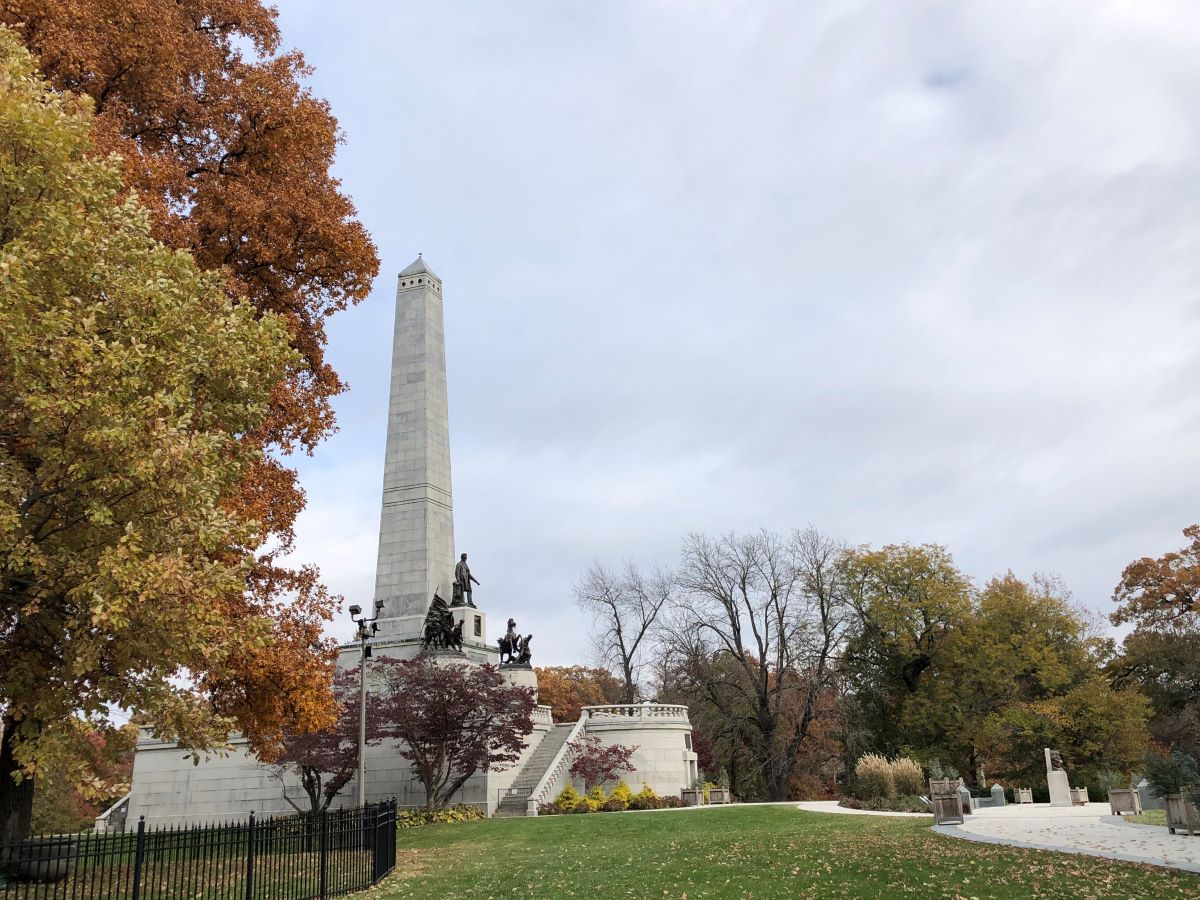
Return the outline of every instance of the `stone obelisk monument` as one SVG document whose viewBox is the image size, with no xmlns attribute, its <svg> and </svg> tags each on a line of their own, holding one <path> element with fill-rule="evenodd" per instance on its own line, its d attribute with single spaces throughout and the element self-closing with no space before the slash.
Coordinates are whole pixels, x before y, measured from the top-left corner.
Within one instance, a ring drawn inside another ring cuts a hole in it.
<svg viewBox="0 0 1200 900">
<path fill-rule="evenodd" d="M 384 602 L 380 623 L 380 638 L 398 640 L 418 638 L 434 592 L 450 602 L 455 561 L 442 282 L 421 257 L 398 274 L 391 376 L 375 598 Z"/>
</svg>

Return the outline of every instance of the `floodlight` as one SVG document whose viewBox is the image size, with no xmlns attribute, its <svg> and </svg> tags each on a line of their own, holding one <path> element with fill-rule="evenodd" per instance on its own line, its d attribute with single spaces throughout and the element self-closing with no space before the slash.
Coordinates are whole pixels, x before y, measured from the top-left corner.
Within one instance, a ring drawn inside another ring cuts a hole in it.
<svg viewBox="0 0 1200 900">
<path fill-rule="evenodd" d="M 375 603 L 375 610 L 381 610 L 384 605 L 384 601 L 378 599 Z"/>
<path fill-rule="evenodd" d="M 351 605 L 349 608 L 349 613 L 353 616 L 359 616 L 362 611 L 360 606 L 356 605 Z"/>
</svg>

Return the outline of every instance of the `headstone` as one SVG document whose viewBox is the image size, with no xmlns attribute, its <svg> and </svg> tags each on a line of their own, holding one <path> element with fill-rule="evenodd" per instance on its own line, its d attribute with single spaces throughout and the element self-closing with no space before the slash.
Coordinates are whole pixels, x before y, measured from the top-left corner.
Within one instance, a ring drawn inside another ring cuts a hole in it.
<svg viewBox="0 0 1200 900">
<path fill-rule="evenodd" d="M 994 784 L 990 790 L 993 807 L 1002 807 L 1006 806 L 1006 802 L 1004 788 L 998 784 Z"/>
<path fill-rule="evenodd" d="M 970 792 L 965 785 L 961 785 L 958 789 L 958 793 L 962 807 L 965 812 L 974 810 L 974 806 L 972 800 Z"/>
<path fill-rule="evenodd" d="M 1064 769 L 1060 755 L 1049 748 L 1044 748 L 1045 755 L 1050 803 L 1052 807 L 1070 807 L 1074 805 L 1068 777 Z"/>
</svg>

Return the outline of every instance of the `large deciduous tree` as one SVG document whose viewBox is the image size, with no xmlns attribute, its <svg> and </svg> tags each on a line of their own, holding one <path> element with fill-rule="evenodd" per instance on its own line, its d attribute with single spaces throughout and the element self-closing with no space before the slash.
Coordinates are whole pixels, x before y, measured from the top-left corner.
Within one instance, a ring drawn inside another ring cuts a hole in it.
<svg viewBox="0 0 1200 900">
<path fill-rule="evenodd" d="M 679 575 L 681 595 L 666 641 L 681 689 L 702 695 L 730 734 L 748 750 L 762 778 L 769 800 L 786 800 L 792 772 L 818 710 L 819 698 L 831 685 L 846 623 L 838 563 L 843 548 L 810 528 L 783 538 L 765 531 L 741 536 L 731 535 L 715 540 L 694 534 L 686 540 Z"/>
<path fill-rule="evenodd" d="M 1026 582 L 1009 573 L 988 582 L 959 626 L 951 634 L 915 693 L 906 698 L 898 726 L 904 745 L 957 767 L 973 785 L 985 777 L 1026 778 L 1039 767 L 1036 751 L 1027 755 L 1029 739 L 1072 752 L 1072 763 L 1095 775 L 1102 769 L 1120 770 L 1145 749 L 1144 700 L 1136 691 L 1111 692 L 1100 675 L 1109 643 L 1090 636 L 1088 624 L 1072 606 L 1062 586 L 1045 577 Z M 1065 705 L 1084 728 L 1109 738 L 1096 747 L 1083 747 L 1058 710 Z M 1086 708 L 1099 718 L 1087 723 Z"/>
<path fill-rule="evenodd" d="M 299 682 L 328 679 L 318 620 L 303 604 L 293 617 L 304 651 L 277 636 L 278 605 L 248 600 L 245 581 L 265 529 L 227 502 L 265 457 L 261 444 L 237 439 L 264 427 L 273 389 L 298 362 L 282 317 L 230 299 L 219 276 L 199 272 L 189 255 L 153 241 L 148 217 L 135 198 L 123 198 L 120 161 L 92 154 L 90 102 L 53 93 L 36 74 L 32 59 L 7 29 L 0 28 L 0 698 L 4 739 L 0 748 L 0 844 L 28 831 L 34 775 L 79 752 L 77 720 L 102 721 L 112 706 L 144 711 L 164 736 L 198 747 L 222 743 L 250 707 L 268 706 L 300 727 L 320 725 L 328 715 L 327 692 L 296 691 Z M 227 688 L 230 670 L 273 655 L 260 681 Z M 267 701 L 247 696 L 249 689 L 275 692 Z M 289 676 L 299 661 L 314 669 Z"/>
<path fill-rule="evenodd" d="M 581 666 L 535 667 L 537 677 L 539 702 L 551 707 L 553 719 L 559 722 L 573 722 L 579 719 L 583 707 L 619 703 L 624 693 L 624 684 L 606 669 Z"/>
<path fill-rule="evenodd" d="M 459 664 L 439 665 L 427 656 L 404 661 L 381 660 L 384 686 L 382 715 L 399 744 L 397 753 L 410 762 L 426 793 L 426 807 L 431 810 L 443 808 L 474 774 L 507 767 L 517 761 L 533 728 L 532 716 L 536 703 L 532 689 L 510 685 L 495 666 Z"/>
<path fill-rule="evenodd" d="M 611 572 L 597 564 L 591 567 L 574 589 L 577 605 L 592 616 L 593 623 L 591 635 L 596 656 L 602 663 L 612 666 L 624 681 L 619 703 L 634 703 L 640 696 L 639 681 L 644 660 L 650 647 L 656 622 L 665 605 L 669 604 L 673 591 L 673 577 L 660 569 L 648 577 L 634 564 L 629 562 L 620 573 Z"/>
<path fill-rule="evenodd" d="M 853 701 L 876 742 L 874 749 L 889 755 L 898 751 L 900 714 L 909 697 L 916 693 L 926 672 L 934 665 L 941 651 L 971 611 L 971 584 L 957 568 L 946 549 L 936 545 L 905 545 L 889 545 L 877 550 L 858 548 L 845 555 L 841 564 L 847 598 L 854 611 L 854 625 L 842 668 L 853 694 Z"/>
<path fill-rule="evenodd" d="M 222 665 L 206 672 L 205 689 L 248 737 L 269 754 L 278 750 L 280 735 L 305 721 L 304 708 L 331 704 L 320 629 L 334 607 L 313 566 L 290 567 L 280 562 L 293 548 L 293 525 L 305 501 L 294 470 L 283 463 L 296 450 L 310 451 L 333 427 L 331 400 L 344 386 L 324 358 L 326 318 L 367 295 L 378 265 L 375 248 L 330 167 L 341 136 L 328 106 L 303 85 L 309 70 L 300 52 L 281 52 L 275 9 L 251 0 L 0 0 L 0 20 L 17 28 L 53 87 L 91 97 L 94 106 L 93 137 L 97 153 L 120 152 L 124 182 L 150 213 L 152 237 L 190 253 L 201 269 L 215 272 L 226 295 L 276 319 L 295 351 L 268 383 L 267 411 L 238 431 L 246 450 L 234 482 L 221 485 L 221 505 L 244 522 L 256 522 L 255 532 L 225 549 L 238 556 L 249 547 L 255 555 L 243 578 L 209 601 L 225 619 L 247 606 L 259 632 L 269 622 L 275 637 L 225 657 Z"/>
<path fill-rule="evenodd" d="M 1149 728 L 1163 745 L 1177 747 L 1194 755 L 1200 755 L 1200 525 L 1192 525 L 1183 531 L 1190 544 L 1157 558 L 1141 558 L 1127 566 L 1113 597 L 1119 608 L 1110 616 L 1114 625 L 1133 625 L 1110 669 L 1118 684 L 1136 683 L 1151 701 L 1154 712 Z"/>
<path fill-rule="evenodd" d="M 359 670 L 340 670 L 334 675 L 333 692 L 338 706 L 337 721 L 330 727 L 307 733 L 291 734 L 285 739 L 283 753 L 271 764 L 275 775 L 284 784 L 283 799 L 299 812 L 318 812 L 329 807 L 333 800 L 355 775 L 359 760 L 360 716 Z M 383 705 L 368 701 L 365 728 L 366 746 L 380 743 L 389 733 L 383 717 Z M 298 779 L 308 801 L 307 811 L 287 794 L 287 775 L 293 775 Z"/>
</svg>

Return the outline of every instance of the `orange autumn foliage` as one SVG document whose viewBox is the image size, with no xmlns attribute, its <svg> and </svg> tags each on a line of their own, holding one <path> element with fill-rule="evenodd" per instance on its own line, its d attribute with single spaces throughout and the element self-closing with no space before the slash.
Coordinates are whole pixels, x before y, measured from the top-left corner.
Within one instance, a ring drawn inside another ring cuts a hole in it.
<svg viewBox="0 0 1200 900">
<path fill-rule="evenodd" d="M 334 427 L 331 399 L 345 388 L 324 357 L 326 317 L 365 297 L 379 268 L 375 247 L 330 169 L 341 135 L 327 105 L 302 85 L 309 71 L 300 52 L 281 52 L 275 11 L 254 0 L 0 0 L 0 22 L 13 26 L 36 55 L 41 72 L 55 88 L 89 96 L 95 105 L 92 134 L 96 154 L 120 153 L 126 185 L 150 212 L 153 237 L 190 252 L 201 269 L 222 272 L 228 294 L 280 317 L 299 356 L 273 388 L 267 417 L 241 441 L 263 451 L 244 470 L 240 485 L 222 501 L 240 520 L 257 522 L 257 541 L 219 551 L 226 559 L 249 553 L 256 558 L 245 591 L 226 595 L 213 613 L 235 630 L 248 621 L 270 622 L 275 638 L 258 652 L 230 654 L 218 669 L 194 674 L 219 714 L 233 717 L 258 750 L 269 756 L 278 751 L 281 732 L 326 724 L 333 709 L 329 686 L 332 646 L 320 636 L 334 605 L 313 567 L 287 568 L 277 561 L 293 547 L 293 525 L 305 501 L 294 472 L 278 459 L 299 449 L 308 452 Z"/>
<path fill-rule="evenodd" d="M 555 722 L 573 722 L 578 720 L 583 706 L 614 704 L 618 702 L 622 691 L 622 683 L 606 669 L 581 666 L 535 667 L 538 683 L 538 702 L 551 707 Z"/>
</svg>

